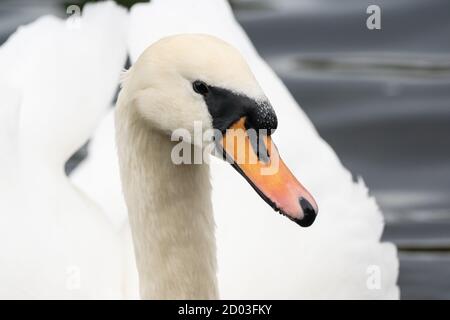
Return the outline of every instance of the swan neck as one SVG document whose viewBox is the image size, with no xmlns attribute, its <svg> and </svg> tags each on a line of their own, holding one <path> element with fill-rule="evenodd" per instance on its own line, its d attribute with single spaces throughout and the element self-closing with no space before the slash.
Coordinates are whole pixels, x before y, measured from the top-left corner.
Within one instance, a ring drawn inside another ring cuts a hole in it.
<svg viewBox="0 0 450 320">
<path fill-rule="evenodd" d="M 116 115 L 117 141 L 123 189 L 128 208 L 135 249 L 142 299 L 217 299 L 215 238 L 211 199 L 211 188 L 209 178 L 209 168 L 206 164 L 200 165 L 174 165 L 171 160 L 171 152 L 174 145 L 169 136 L 147 126 L 142 119 L 128 110 L 117 109 Z"/>
</svg>

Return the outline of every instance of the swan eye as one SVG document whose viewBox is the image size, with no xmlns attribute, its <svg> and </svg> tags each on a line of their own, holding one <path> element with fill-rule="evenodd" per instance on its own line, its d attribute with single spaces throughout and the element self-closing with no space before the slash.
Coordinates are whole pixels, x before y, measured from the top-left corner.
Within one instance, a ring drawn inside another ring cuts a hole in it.
<svg viewBox="0 0 450 320">
<path fill-rule="evenodd" d="M 209 91 L 209 90 L 208 86 L 202 81 L 198 80 L 193 82 L 193 90 L 198 93 L 202 95 L 206 95 Z"/>
</svg>

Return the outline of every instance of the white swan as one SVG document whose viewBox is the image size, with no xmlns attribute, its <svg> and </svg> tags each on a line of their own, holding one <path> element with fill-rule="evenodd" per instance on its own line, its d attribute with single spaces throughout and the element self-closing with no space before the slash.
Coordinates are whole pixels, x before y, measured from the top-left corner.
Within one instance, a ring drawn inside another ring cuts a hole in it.
<svg viewBox="0 0 450 320">
<path fill-rule="evenodd" d="M 396 282 L 398 274 L 398 261 L 394 245 L 379 242 L 383 227 L 382 215 L 361 179 L 354 183 L 351 175 L 341 164 L 332 150 L 317 134 L 312 125 L 282 83 L 258 55 L 245 34 L 235 20 L 226 1 L 155 1 L 149 4 L 137 4 L 131 9 L 129 40 L 129 51 L 134 62 L 145 48 L 159 39 L 168 35 L 186 32 L 209 33 L 230 42 L 240 50 L 250 65 L 262 88 L 276 109 L 280 125 L 276 133 L 278 146 L 294 173 L 310 188 L 320 206 L 320 214 L 315 224 L 307 230 L 300 230 L 293 224 L 277 215 L 251 190 L 246 182 L 232 172 L 227 164 L 220 161 L 213 161 L 211 170 L 213 178 L 213 203 L 217 228 L 217 242 L 219 293 L 222 298 L 398 298 L 399 292 Z M 94 156 L 111 162 L 111 154 L 100 154 L 93 149 Z M 110 184 L 111 197 L 117 198 L 121 190 L 117 184 L 114 191 Z M 103 137 L 103 143 L 113 145 L 112 133 L 108 141 Z M 380 283 L 374 286 L 369 283 L 378 276 Z M 89 159 L 85 165 L 89 168 Z"/>
<path fill-rule="evenodd" d="M 209 33 L 223 39 L 237 47 L 245 57 L 262 88 L 276 109 L 280 124 L 276 135 L 279 149 L 283 151 L 283 157 L 297 176 L 310 188 L 320 206 L 320 214 L 314 226 L 304 230 L 275 214 L 225 162 L 216 161 L 212 162 L 213 188 L 213 201 L 217 231 L 219 297 L 227 298 L 398 298 L 399 292 L 396 283 L 398 272 L 398 262 L 393 245 L 379 243 L 383 226 L 382 217 L 373 199 L 369 197 L 362 181 L 353 182 L 350 174 L 342 166 L 333 151 L 318 136 L 313 127 L 281 82 L 256 53 L 250 42 L 234 19 L 228 5 L 223 1 L 202 0 L 194 1 L 156 0 L 149 4 L 135 5 L 131 11 L 128 46 L 133 63 L 148 45 L 165 36 L 184 32 Z M 11 196 L 8 202 L 2 200 L 0 217 L 4 222 L 0 236 L 2 241 L 1 282 L 7 284 L 0 293 L 4 297 L 105 297 L 119 276 L 109 265 L 105 269 L 94 267 L 97 273 L 113 282 L 106 285 L 100 281 L 90 282 L 82 277 L 83 290 L 67 293 L 67 287 L 44 286 L 48 282 L 67 281 L 67 275 L 55 278 L 46 267 L 53 264 L 39 249 L 58 245 L 53 242 L 41 246 L 40 241 L 45 224 L 37 218 L 32 220 L 17 217 L 25 211 L 20 205 L 26 202 L 20 193 L 17 201 Z M 93 190 L 92 197 L 99 205 L 95 212 L 105 211 L 121 230 L 126 230 L 126 213 L 109 203 L 107 199 L 122 199 L 117 171 L 101 175 L 101 166 L 106 163 L 116 166 L 112 120 L 111 115 L 103 123 L 94 138 L 89 159 L 73 176 L 81 190 Z M 87 47 L 92 50 L 101 44 L 107 34 L 118 36 L 120 22 L 117 28 L 109 27 L 110 32 L 99 37 Z M 61 235 L 62 239 L 73 237 L 75 242 L 83 232 L 83 225 L 74 225 L 72 234 Z M 105 57 L 120 51 L 121 45 L 116 43 L 116 49 L 102 55 L 102 62 L 96 65 L 86 61 L 86 65 L 96 69 L 106 62 Z M 21 105 L 21 96 L 13 89 L 9 91 L 11 105 Z M 21 52 L 28 52 L 29 44 L 40 45 L 37 41 L 20 41 L 16 47 L 24 47 Z M 85 172 L 90 172 L 99 189 L 89 188 Z M 91 83 L 80 82 L 72 87 L 89 91 Z M 379 276 L 379 285 L 367 286 L 372 275 Z M 20 256 L 28 260 L 30 265 L 40 267 L 32 270 L 19 261 Z M 93 124 L 99 118 L 86 112 L 82 115 Z M 30 220 L 42 229 L 39 235 L 29 226 Z M 101 80 L 112 81 L 116 77 L 103 72 Z M 2 194 L 13 195 L 9 187 L 2 185 Z M 42 78 L 35 74 L 36 83 L 45 88 Z M 119 62 L 111 62 L 111 72 L 120 66 Z M 17 162 L 12 157 L 6 162 L 13 168 Z M 20 72 L 5 77 L 10 83 Z M 122 242 L 130 241 L 119 231 Z M 14 181 L 14 171 L 2 170 L 7 172 Z M 79 97 L 74 97 L 73 102 L 85 101 Z M 89 252 L 97 252 L 98 248 L 85 249 Z M 29 176 L 33 177 L 37 170 L 30 170 Z M 131 270 L 129 276 L 132 280 L 136 272 Z M 49 217 L 44 214 L 41 219 L 48 221 Z M 37 242 L 30 246 L 30 237 Z M 107 193 L 100 191 L 108 185 Z M 132 259 L 124 258 L 127 265 Z M 116 297 L 123 297 L 123 293 L 117 293 Z M 88 136 L 87 129 L 81 135 Z M 65 98 L 60 105 L 68 103 Z M 44 208 L 49 203 L 42 201 Z M 16 249 L 23 253 L 17 256 Z M 294 127 L 297 134 L 291 134 Z M 15 261 L 6 258 L 17 257 Z M 13 67 L 15 71 L 24 69 Z M 58 247 L 64 247 L 64 241 Z"/>
<path fill-rule="evenodd" d="M 0 50 L 2 103 L 2 125 L 9 124 L 9 130 L 2 133 L 2 151 L 10 161 L 6 162 L 2 154 L 2 180 L 7 173 L 11 182 L 1 187 L 0 234 L 0 297 L 8 298 L 126 298 L 127 285 L 133 282 L 127 278 L 126 247 L 121 235 L 94 202 L 74 187 L 64 173 L 64 162 L 87 140 L 98 120 L 106 111 L 115 90 L 121 68 L 126 58 L 125 37 L 127 18 L 126 11 L 110 3 L 99 6 L 87 6 L 76 29 L 55 17 L 44 17 L 28 26 L 20 28 Z"/>
</svg>

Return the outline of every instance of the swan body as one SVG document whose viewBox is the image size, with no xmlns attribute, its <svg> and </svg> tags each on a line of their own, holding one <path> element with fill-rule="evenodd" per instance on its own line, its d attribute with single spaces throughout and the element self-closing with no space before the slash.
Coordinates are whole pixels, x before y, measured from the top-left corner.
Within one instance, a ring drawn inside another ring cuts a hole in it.
<svg viewBox="0 0 450 320">
<path fill-rule="evenodd" d="M 110 103 L 126 54 L 124 45 L 127 16 L 124 10 L 110 3 L 105 5 L 86 7 L 78 28 L 71 28 L 64 21 L 51 17 L 43 17 L 15 33 L 1 49 L 0 60 L 7 66 L 1 80 L 11 86 L 10 99 L 2 100 L 2 111 L 9 110 L 9 116 L 1 121 L 10 121 L 10 137 L 15 138 L 3 142 L 12 151 L 5 154 L 11 161 L 6 165 L 2 163 L 2 170 L 14 172 L 13 180 L 14 188 L 2 187 L 0 239 L 1 243 L 0 296 L 4 298 L 74 299 L 79 298 L 125 298 L 127 285 L 124 259 L 125 249 L 122 237 L 94 202 L 76 188 L 64 174 L 64 163 L 87 139 Z"/>
</svg>

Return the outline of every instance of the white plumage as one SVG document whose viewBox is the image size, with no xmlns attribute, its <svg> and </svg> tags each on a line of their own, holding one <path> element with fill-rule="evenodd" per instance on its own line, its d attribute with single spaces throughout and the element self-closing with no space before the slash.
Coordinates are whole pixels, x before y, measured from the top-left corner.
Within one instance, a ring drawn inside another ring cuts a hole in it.
<svg viewBox="0 0 450 320">
<path fill-rule="evenodd" d="M 0 60 L 2 65 L 1 88 L 9 93 L 2 95 L 2 112 L 10 115 L 1 118 L 2 126 L 6 124 L 10 128 L 7 139 L 2 139 L 2 160 L 1 171 L 10 174 L 16 172 L 11 180 L 15 185 L 2 185 L 0 239 L 0 296 L 4 298 L 124 298 L 124 288 L 132 281 L 126 281 L 126 245 L 121 236 L 94 202 L 72 185 L 64 173 L 64 163 L 87 139 L 106 110 L 115 91 L 121 68 L 126 58 L 125 33 L 127 26 L 127 15 L 125 10 L 110 3 L 100 6 L 87 6 L 78 27 L 68 26 L 65 21 L 49 16 L 43 17 L 28 26 L 20 28 L 0 50 Z"/>
<path fill-rule="evenodd" d="M 26 173 L 20 191 L 1 193 L 19 195 L 18 201 L 3 202 L 0 238 L 3 253 L 0 270 L 1 295 L 5 296 L 12 291 L 15 296 L 36 297 L 126 297 L 124 286 L 130 287 L 128 296 L 136 296 L 135 281 L 136 274 L 128 247 L 130 243 L 126 216 L 119 183 L 112 119 L 109 115 L 97 130 L 90 148 L 90 156 L 74 174 L 71 180 L 92 199 L 82 198 L 66 181 L 54 186 L 46 179 L 54 173 L 38 170 L 36 162 L 28 158 L 38 152 L 45 163 L 52 154 L 51 172 L 61 172 L 61 164 L 88 136 L 111 98 L 125 52 L 123 31 L 127 20 L 125 13 L 110 4 L 86 7 L 83 22 L 89 21 L 89 14 L 103 16 L 75 32 L 85 32 L 83 37 L 70 39 L 60 20 L 45 18 L 28 27 L 34 41 L 24 38 L 25 30 L 19 32 L 0 50 L 0 65 L 7 61 L 16 61 L 20 66 L 6 63 L 13 72 L 1 77 L 11 86 L 20 89 L 8 90 L 11 119 L 15 117 L 14 105 L 29 113 L 20 117 L 20 142 L 30 147 L 33 153 L 20 152 L 19 156 L 26 164 L 17 171 Z M 212 163 L 213 200 L 217 229 L 220 297 L 228 298 L 399 298 L 397 283 L 398 261 L 394 245 L 380 242 L 383 225 L 382 215 L 361 179 L 355 182 L 329 146 L 320 138 L 309 120 L 275 74 L 257 54 L 251 43 L 235 20 L 227 3 L 222 0 L 155 0 L 148 4 L 138 4 L 133 7 L 129 15 L 128 48 L 133 63 L 148 45 L 167 35 L 192 32 L 212 34 L 236 46 L 246 58 L 261 86 L 276 110 L 280 125 L 274 137 L 285 161 L 316 198 L 320 208 L 316 223 L 308 229 L 303 229 L 273 212 L 229 165 L 217 160 Z M 93 275 L 82 278 L 82 290 L 68 291 L 60 284 L 67 281 L 66 267 L 72 263 L 65 252 L 56 251 L 72 247 L 78 258 L 88 263 Z M 51 35 L 60 36 L 58 45 L 44 41 L 42 34 Z M 367 284 L 378 276 L 381 281 L 378 289 Z M 0 138 L 0 142 L 14 148 L 14 140 Z M 60 199 L 64 205 L 54 209 L 55 199 Z M 52 230 L 60 230 L 52 238 L 47 235 Z M 4 58 L 13 49 L 20 53 Z M 100 214 L 107 214 L 111 223 L 101 218 Z M 44 283 L 56 283 L 41 290 Z M 57 248 L 50 255 L 48 248 Z M 64 228 L 68 220 L 70 228 Z M 23 204 L 33 207 L 24 209 Z M 36 118 L 43 122 L 30 121 Z"/>
</svg>

